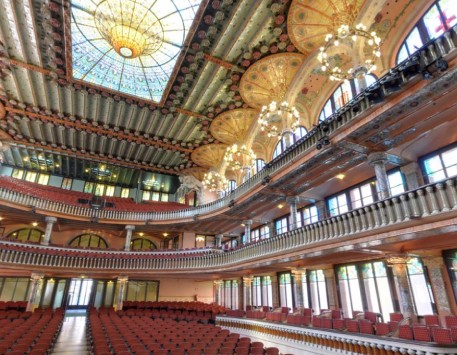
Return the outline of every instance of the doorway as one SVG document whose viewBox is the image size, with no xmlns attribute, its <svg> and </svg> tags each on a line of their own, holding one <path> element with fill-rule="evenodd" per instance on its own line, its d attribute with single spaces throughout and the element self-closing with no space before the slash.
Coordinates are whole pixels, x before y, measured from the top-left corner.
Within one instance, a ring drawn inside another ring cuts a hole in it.
<svg viewBox="0 0 457 355">
<path fill-rule="evenodd" d="M 68 291 L 67 302 L 67 309 L 86 309 L 89 307 L 94 284 L 94 280 L 90 279 L 75 278 L 71 279 L 70 286 Z"/>
</svg>

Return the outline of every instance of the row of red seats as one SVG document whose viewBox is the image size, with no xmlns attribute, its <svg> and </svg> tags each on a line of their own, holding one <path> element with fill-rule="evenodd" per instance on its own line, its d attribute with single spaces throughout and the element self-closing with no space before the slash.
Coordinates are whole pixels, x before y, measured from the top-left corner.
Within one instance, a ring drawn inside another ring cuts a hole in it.
<svg viewBox="0 0 457 355">
<path fill-rule="evenodd" d="M 218 314 L 225 313 L 226 309 L 223 307 L 218 305 L 205 303 L 198 301 L 123 301 L 123 309 L 137 309 L 168 310 L 191 311 L 207 311 Z"/>
<path fill-rule="evenodd" d="M 216 326 L 207 324 L 200 324 L 196 322 L 176 321 L 168 319 L 153 319 L 143 316 L 137 316 L 130 318 L 125 316 L 121 317 L 111 310 L 105 310 L 98 313 L 91 309 L 89 317 L 89 333 L 91 337 L 91 343 L 97 354 L 106 355 L 112 352 L 119 354 L 150 354 L 151 352 L 155 355 L 210 355 L 214 354 L 263 355 L 276 355 L 280 352 L 275 348 L 265 349 L 262 342 L 253 342 L 248 338 L 241 338 L 239 334 L 231 333 Z"/>
<path fill-rule="evenodd" d="M 70 190 L 66 190 L 53 186 L 37 184 L 23 180 L 14 178 L 7 176 L 0 176 L 0 185 L 4 188 L 9 189 L 24 194 L 45 200 L 65 203 L 66 204 L 81 207 L 89 207 L 88 203 L 80 203 L 79 200 L 91 201 L 93 194 Z M 139 203 L 130 198 L 111 197 L 103 196 L 102 200 L 113 206 L 104 208 L 122 211 L 153 212 L 166 212 L 184 209 L 190 207 L 177 202 L 169 202 L 147 201 Z"/>
<path fill-rule="evenodd" d="M 457 343 L 457 316 L 450 315 L 445 317 L 445 325 L 441 324 L 439 316 L 435 315 L 424 315 L 424 324 L 403 324 L 411 320 L 405 319 L 401 313 L 391 313 L 389 322 L 384 323 L 380 314 L 373 312 L 365 312 L 353 311 L 353 318 L 343 318 L 341 310 L 324 310 L 320 316 L 312 316 L 312 309 L 305 308 L 298 314 L 285 314 L 281 312 L 264 312 L 264 308 L 255 311 L 249 310 L 246 311 L 246 318 L 262 319 L 275 322 L 287 322 L 287 324 L 302 326 L 311 326 L 315 328 L 338 330 L 371 335 L 386 336 L 393 336 L 401 339 L 412 340 L 427 342 L 435 342 L 441 344 L 452 344 Z M 243 317 L 243 311 L 229 310 L 226 315 L 236 317 Z"/>
<path fill-rule="evenodd" d="M 0 311 L 11 310 L 25 311 L 25 310 L 27 306 L 27 302 L 25 301 L 0 301 Z"/>
<path fill-rule="evenodd" d="M 0 320 L 0 354 L 18 355 L 29 354 L 46 354 L 52 349 L 61 326 L 64 312 L 60 309 L 54 310 L 51 309 L 43 311 L 37 310 L 27 319 L 18 318 L 13 320 L 5 319 Z"/>
</svg>

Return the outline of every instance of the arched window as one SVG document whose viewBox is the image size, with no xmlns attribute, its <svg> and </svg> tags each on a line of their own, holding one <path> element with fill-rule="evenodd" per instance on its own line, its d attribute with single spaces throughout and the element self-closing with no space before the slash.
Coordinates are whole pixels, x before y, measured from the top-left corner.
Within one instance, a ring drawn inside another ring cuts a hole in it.
<svg viewBox="0 0 457 355">
<path fill-rule="evenodd" d="M 359 84 L 357 80 L 352 79 L 343 81 L 335 90 L 325 104 L 319 116 L 319 122 L 323 121 L 332 115 L 336 111 L 349 102 L 352 98 L 356 96 L 362 91 Z M 372 74 L 367 74 L 365 77 L 367 87 L 374 83 L 378 79 Z"/>
<path fill-rule="evenodd" d="M 237 186 L 236 180 L 232 179 L 228 181 L 227 189 L 226 190 L 226 194 L 229 194 L 238 187 Z"/>
<path fill-rule="evenodd" d="M 104 249 L 108 248 L 106 241 L 101 237 L 97 235 L 91 234 L 87 233 L 89 234 L 83 234 L 76 237 L 69 243 L 70 246 L 77 247 L 100 248 Z"/>
<path fill-rule="evenodd" d="M 7 236 L 7 238 L 15 239 L 22 242 L 30 242 L 39 243 L 44 236 L 44 232 L 38 229 L 34 228 L 25 228 L 14 231 Z"/>
<path fill-rule="evenodd" d="M 262 159 L 256 159 L 255 166 L 255 173 L 257 173 L 263 169 L 265 165 L 265 161 Z"/>
<path fill-rule="evenodd" d="M 153 250 L 157 249 L 157 246 L 151 241 L 147 239 L 143 238 L 137 238 L 131 241 L 131 250 Z"/>
<path fill-rule="evenodd" d="M 399 49 L 396 62 L 397 64 L 405 60 L 429 41 L 439 36 L 449 29 L 457 23 L 457 8 L 452 0 L 437 0 L 418 22 L 410 32 Z"/>
<path fill-rule="evenodd" d="M 307 131 L 305 127 L 301 126 L 299 126 L 295 133 L 288 132 L 283 134 L 280 140 L 277 144 L 273 153 L 273 159 L 275 158 L 285 151 L 287 147 L 292 145 L 297 142 L 300 138 L 304 137 L 307 133 Z M 290 140 L 289 144 L 287 144 L 289 139 L 291 139 Z"/>
</svg>

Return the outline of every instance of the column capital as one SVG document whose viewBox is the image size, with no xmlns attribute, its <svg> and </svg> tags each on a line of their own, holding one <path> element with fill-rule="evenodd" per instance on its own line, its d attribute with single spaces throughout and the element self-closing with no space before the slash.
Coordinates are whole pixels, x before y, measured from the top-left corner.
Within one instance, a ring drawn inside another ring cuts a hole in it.
<svg viewBox="0 0 457 355">
<path fill-rule="evenodd" d="M 243 220 L 243 222 L 242 222 L 245 226 L 247 225 L 251 225 L 253 224 L 253 220 L 249 219 L 250 220 Z"/>
<path fill-rule="evenodd" d="M 242 277 L 243 281 L 243 284 L 247 286 L 249 286 L 252 282 L 252 276 L 244 276 Z"/>
<path fill-rule="evenodd" d="M 125 228 L 125 230 L 129 230 L 131 231 L 135 230 L 136 226 L 135 228 L 135 225 L 126 225 Z"/>
<path fill-rule="evenodd" d="M 32 272 L 30 277 L 32 281 L 38 281 L 44 278 L 45 274 L 41 272 Z"/>
<path fill-rule="evenodd" d="M 373 166 L 379 164 L 386 164 L 388 161 L 388 157 L 386 153 L 384 152 L 373 152 L 369 154 L 367 158 L 370 165 Z"/>
<path fill-rule="evenodd" d="M 55 223 L 57 222 L 57 218 L 52 216 L 46 216 L 45 218 L 45 222 L 48 223 Z"/>
<path fill-rule="evenodd" d="M 288 196 L 287 198 L 286 196 L 286 201 L 289 205 L 293 204 L 297 204 L 299 202 L 300 198 L 299 196 Z"/>
<path fill-rule="evenodd" d="M 128 281 L 129 277 L 127 276 L 118 276 L 117 281 L 121 283 L 129 282 Z"/>
<path fill-rule="evenodd" d="M 445 266 L 444 261 L 444 260 L 442 256 L 426 256 L 428 257 L 423 257 L 422 260 L 425 266 L 430 269 L 439 269 Z"/>
</svg>

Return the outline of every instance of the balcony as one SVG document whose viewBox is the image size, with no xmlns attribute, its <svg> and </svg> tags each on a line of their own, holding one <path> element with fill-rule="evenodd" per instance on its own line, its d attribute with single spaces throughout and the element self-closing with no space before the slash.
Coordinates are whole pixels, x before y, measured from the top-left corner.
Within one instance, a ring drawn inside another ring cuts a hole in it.
<svg viewBox="0 0 457 355">
<path fill-rule="evenodd" d="M 393 238 L 407 238 L 415 233 L 421 233 L 425 231 L 425 235 L 438 228 L 453 228 L 457 214 L 457 178 L 450 179 L 422 187 L 382 201 L 284 233 L 271 238 L 243 246 L 238 249 L 227 251 L 211 249 L 189 251 L 131 252 L 92 250 L 79 251 L 74 249 L 17 243 L 1 240 L 0 263 L 12 265 L 25 265 L 35 269 L 46 268 L 71 268 L 77 270 L 116 270 L 143 271 L 152 270 L 160 273 L 178 273 L 188 270 L 192 270 L 209 273 L 219 269 L 230 270 L 242 269 L 245 264 L 259 262 L 266 257 L 278 260 L 310 257 L 322 254 L 380 245 Z M 395 234 L 388 233 L 395 229 Z"/>
</svg>

